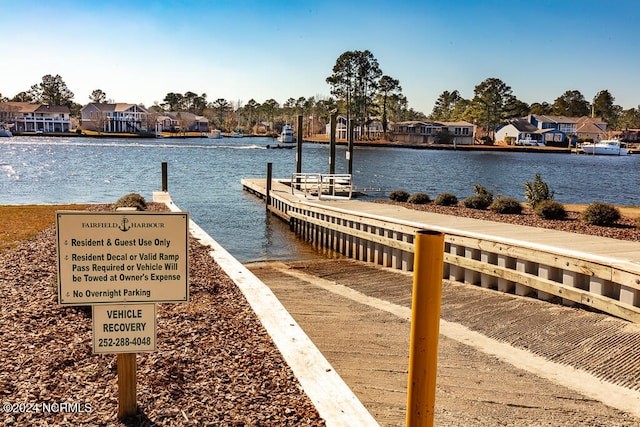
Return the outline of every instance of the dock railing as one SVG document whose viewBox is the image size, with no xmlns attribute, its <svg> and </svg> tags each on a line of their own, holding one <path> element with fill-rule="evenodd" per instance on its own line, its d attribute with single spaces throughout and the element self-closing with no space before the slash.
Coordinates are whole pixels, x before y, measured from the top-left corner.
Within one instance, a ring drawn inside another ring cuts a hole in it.
<svg viewBox="0 0 640 427">
<path fill-rule="evenodd" d="M 349 174 L 330 174 L 308 173 L 293 173 L 291 180 L 291 194 L 301 196 L 306 198 L 327 199 L 351 199 L 353 192 L 352 176 Z"/>
</svg>

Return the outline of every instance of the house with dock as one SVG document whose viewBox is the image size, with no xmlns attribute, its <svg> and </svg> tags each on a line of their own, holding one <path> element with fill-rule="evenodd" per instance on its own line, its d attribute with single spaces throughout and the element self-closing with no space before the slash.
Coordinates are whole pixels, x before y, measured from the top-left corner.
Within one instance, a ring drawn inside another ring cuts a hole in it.
<svg viewBox="0 0 640 427">
<path fill-rule="evenodd" d="M 383 138 L 384 133 L 381 121 L 373 118 L 368 124 L 364 124 L 360 126 L 354 126 L 353 131 L 353 138 L 356 140 L 375 140 Z M 347 116 L 341 115 L 336 116 L 336 123 L 335 136 L 337 140 L 347 140 L 348 134 L 348 120 Z M 330 123 L 325 124 L 325 131 L 327 135 L 330 135 Z"/>
<path fill-rule="evenodd" d="M 394 141 L 410 144 L 441 144 L 464 145 L 473 145 L 475 137 L 475 125 L 464 121 L 453 122 L 419 121 L 405 121 L 391 124 L 391 134 Z"/>
<path fill-rule="evenodd" d="M 29 132 L 40 133 L 56 133 L 69 132 L 71 128 L 71 116 L 69 107 L 65 105 L 55 105 L 35 104 L 24 102 L 2 102 L 0 105 L 0 123 L 3 123 L 11 127 L 13 133 L 20 133 Z"/>
<path fill-rule="evenodd" d="M 148 110 L 139 105 L 124 103 L 91 103 L 82 108 L 80 124 L 83 129 L 99 132 L 112 133 L 137 133 L 149 131 L 147 122 Z"/>
<path fill-rule="evenodd" d="M 606 129 L 608 125 L 604 120 L 585 116 L 581 117 L 573 117 L 530 114 L 525 117 L 513 119 L 495 130 L 495 142 L 501 141 L 511 145 L 533 145 L 566 146 L 570 143 L 574 143 L 579 139 L 589 139 L 597 142 L 607 137 Z"/>
<path fill-rule="evenodd" d="M 210 131 L 209 120 L 203 116 L 198 115 L 188 112 L 166 112 L 157 116 L 156 121 L 156 132 L 192 132 L 207 133 Z"/>
<path fill-rule="evenodd" d="M 576 136 L 582 140 L 589 139 L 595 142 L 600 142 L 601 140 L 608 139 L 607 124 L 603 119 L 585 116 L 577 119 L 576 128 Z"/>
</svg>

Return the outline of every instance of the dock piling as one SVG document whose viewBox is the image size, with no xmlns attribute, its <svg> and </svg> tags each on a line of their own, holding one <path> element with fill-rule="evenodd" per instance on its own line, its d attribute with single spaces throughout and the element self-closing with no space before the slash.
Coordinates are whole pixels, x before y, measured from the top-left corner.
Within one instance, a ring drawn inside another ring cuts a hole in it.
<svg viewBox="0 0 640 427">
<path fill-rule="evenodd" d="M 167 162 L 162 162 L 162 192 L 168 192 L 168 185 L 167 170 L 168 172 Z"/>
<path fill-rule="evenodd" d="M 297 115 L 297 126 L 296 149 L 296 174 L 302 174 L 302 144 L 303 140 L 302 133 L 302 115 Z M 300 180 L 298 177 L 296 180 L 296 189 L 300 191 Z"/>
<path fill-rule="evenodd" d="M 348 174 L 352 175 L 353 171 L 353 152 L 354 148 L 353 129 L 353 121 L 350 117 L 348 120 L 348 148 L 346 153 L 348 165 Z"/>
<path fill-rule="evenodd" d="M 268 161 L 267 166 L 266 191 L 265 202 L 266 209 L 267 213 L 271 204 L 271 200 L 270 196 L 272 185 L 272 163 Z"/>
</svg>

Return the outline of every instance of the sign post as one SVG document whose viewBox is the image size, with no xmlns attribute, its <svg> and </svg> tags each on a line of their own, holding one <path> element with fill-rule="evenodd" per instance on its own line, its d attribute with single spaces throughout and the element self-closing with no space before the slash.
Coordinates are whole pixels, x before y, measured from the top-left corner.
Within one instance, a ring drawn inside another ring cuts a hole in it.
<svg viewBox="0 0 640 427">
<path fill-rule="evenodd" d="M 117 353 L 118 382 L 118 418 L 133 416 L 137 414 L 137 381 L 136 372 L 137 368 L 136 361 L 136 353 Z"/>
<path fill-rule="evenodd" d="M 60 305 L 92 305 L 93 316 L 93 352 L 98 353 L 116 353 L 118 370 L 118 418 L 137 414 L 136 391 L 136 353 L 156 351 L 156 302 L 188 302 L 188 213 L 106 212 L 95 213 L 82 211 L 58 211 L 56 216 L 58 260 L 58 299 Z"/>
</svg>

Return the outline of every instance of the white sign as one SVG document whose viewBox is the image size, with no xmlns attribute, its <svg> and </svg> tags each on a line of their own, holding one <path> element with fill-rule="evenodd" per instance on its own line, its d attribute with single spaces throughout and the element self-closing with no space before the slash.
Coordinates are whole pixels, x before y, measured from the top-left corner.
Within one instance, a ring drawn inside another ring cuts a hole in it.
<svg viewBox="0 0 640 427">
<path fill-rule="evenodd" d="M 188 302 L 188 213 L 104 212 L 96 213 L 81 211 L 58 211 L 57 216 L 58 283 L 58 297 L 60 305 L 77 305 L 158 302 Z"/>
<path fill-rule="evenodd" d="M 156 304 L 124 304 L 120 305 L 93 305 L 93 353 L 124 353 L 153 352 L 156 348 Z"/>
</svg>

